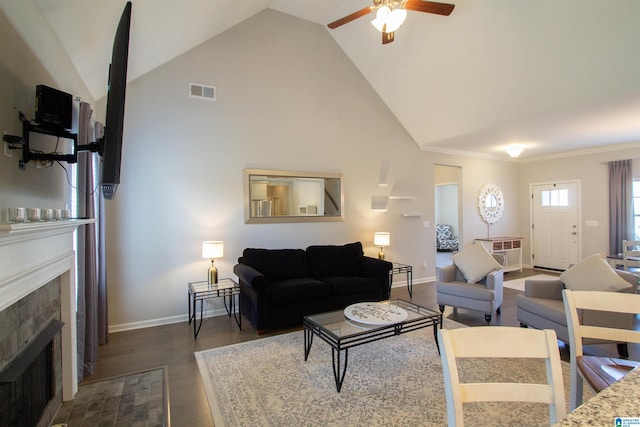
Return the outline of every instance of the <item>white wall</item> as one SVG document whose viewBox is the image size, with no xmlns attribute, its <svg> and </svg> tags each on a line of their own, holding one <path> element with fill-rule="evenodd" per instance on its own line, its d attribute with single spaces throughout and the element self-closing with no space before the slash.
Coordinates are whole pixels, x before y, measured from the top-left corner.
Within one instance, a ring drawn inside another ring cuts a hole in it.
<svg viewBox="0 0 640 427">
<path fill-rule="evenodd" d="M 436 212 L 435 219 L 435 224 L 446 224 L 451 225 L 455 235 L 458 236 L 458 223 L 459 219 L 458 212 L 458 184 L 449 184 L 445 185 L 436 185 L 435 188 Z"/>
</svg>

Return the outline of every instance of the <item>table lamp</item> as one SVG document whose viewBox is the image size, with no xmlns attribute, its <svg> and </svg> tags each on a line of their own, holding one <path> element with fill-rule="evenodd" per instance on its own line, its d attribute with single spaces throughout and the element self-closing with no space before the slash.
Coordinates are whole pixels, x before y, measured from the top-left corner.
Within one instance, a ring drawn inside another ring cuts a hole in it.
<svg viewBox="0 0 640 427">
<path fill-rule="evenodd" d="M 375 232 L 374 235 L 374 243 L 375 245 L 380 247 L 380 251 L 378 255 L 379 259 L 383 260 L 385 259 L 385 255 L 383 251 L 383 247 L 385 246 L 389 246 L 390 244 L 390 233 L 388 232 Z"/>
<path fill-rule="evenodd" d="M 202 259 L 211 259 L 211 266 L 208 271 L 208 282 L 210 285 L 218 282 L 218 275 L 217 269 L 214 264 L 214 260 L 223 257 L 224 241 L 203 241 L 202 246 Z"/>
</svg>

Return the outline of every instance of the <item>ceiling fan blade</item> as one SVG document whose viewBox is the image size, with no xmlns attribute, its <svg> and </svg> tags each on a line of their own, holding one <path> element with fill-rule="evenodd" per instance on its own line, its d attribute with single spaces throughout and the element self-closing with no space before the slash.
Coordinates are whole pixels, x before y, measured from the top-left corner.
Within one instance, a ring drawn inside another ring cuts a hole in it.
<svg viewBox="0 0 640 427">
<path fill-rule="evenodd" d="M 383 32 L 382 33 L 382 45 L 390 43 L 394 41 L 394 32 L 389 33 Z"/>
<path fill-rule="evenodd" d="M 326 25 L 330 28 L 334 29 L 345 24 L 350 22 L 358 18 L 366 15 L 370 13 L 375 7 L 373 6 L 369 6 L 337 20 Z"/>
<path fill-rule="evenodd" d="M 404 7 L 405 9 L 442 15 L 446 16 L 450 15 L 456 5 L 451 4 L 435 2 L 423 0 L 407 0 Z"/>
</svg>

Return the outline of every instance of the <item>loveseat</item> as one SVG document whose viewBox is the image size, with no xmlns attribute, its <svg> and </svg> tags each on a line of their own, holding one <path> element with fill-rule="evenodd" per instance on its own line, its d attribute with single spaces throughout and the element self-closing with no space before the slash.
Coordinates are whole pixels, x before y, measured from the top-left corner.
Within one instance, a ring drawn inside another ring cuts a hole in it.
<svg viewBox="0 0 640 427">
<path fill-rule="evenodd" d="M 246 248 L 234 268 L 234 273 L 238 276 L 241 293 L 241 305 L 242 313 L 259 333 L 267 330 L 301 325 L 303 316 L 311 314 L 340 309 L 357 302 L 385 300 L 389 298 L 390 290 L 389 274 L 393 263 L 365 256 L 360 241 L 339 246 L 331 245 L 317 245 L 302 249 L 272 249 Z"/>
</svg>

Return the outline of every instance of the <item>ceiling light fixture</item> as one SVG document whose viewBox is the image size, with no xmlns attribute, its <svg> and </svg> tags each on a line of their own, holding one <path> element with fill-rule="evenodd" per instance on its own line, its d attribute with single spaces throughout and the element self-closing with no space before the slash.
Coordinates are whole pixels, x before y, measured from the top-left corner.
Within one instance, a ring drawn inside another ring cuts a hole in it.
<svg viewBox="0 0 640 427">
<path fill-rule="evenodd" d="M 396 31 L 402 24 L 405 20 L 408 12 L 402 8 L 396 8 L 392 10 L 389 6 L 385 5 L 378 8 L 375 19 L 371 21 L 372 25 L 380 32 L 391 33 Z"/>
<path fill-rule="evenodd" d="M 517 158 L 525 149 L 522 145 L 518 144 L 514 144 L 506 148 L 505 151 L 510 156 L 513 158 Z"/>
</svg>

